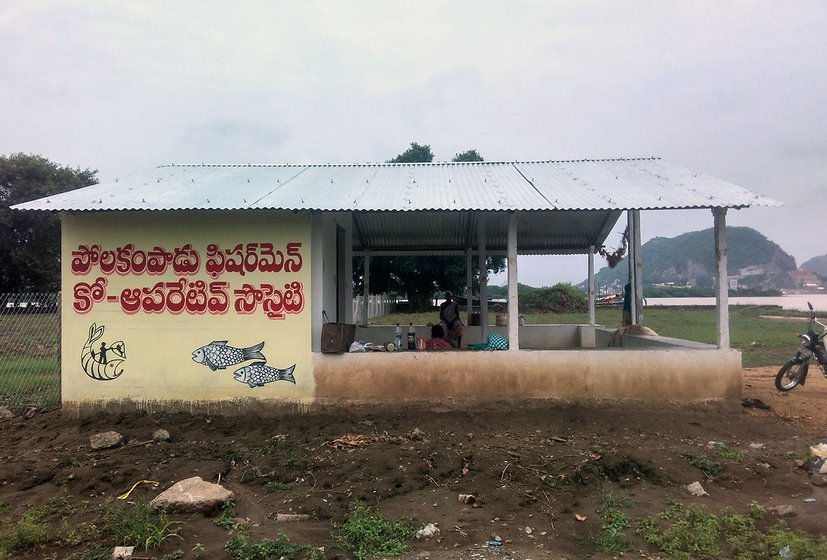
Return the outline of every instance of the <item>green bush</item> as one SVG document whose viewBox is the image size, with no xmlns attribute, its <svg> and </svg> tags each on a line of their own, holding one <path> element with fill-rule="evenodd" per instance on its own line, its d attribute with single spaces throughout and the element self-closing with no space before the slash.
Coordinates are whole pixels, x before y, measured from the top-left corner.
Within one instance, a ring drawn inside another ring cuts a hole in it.
<svg viewBox="0 0 827 560">
<path fill-rule="evenodd" d="M 571 284 L 565 283 L 559 283 L 551 287 L 540 288 L 521 296 L 519 300 L 519 308 L 521 313 L 563 313 L 586 312 L 588 308 L 588 302 L 586 294 Z"/>
</svg>

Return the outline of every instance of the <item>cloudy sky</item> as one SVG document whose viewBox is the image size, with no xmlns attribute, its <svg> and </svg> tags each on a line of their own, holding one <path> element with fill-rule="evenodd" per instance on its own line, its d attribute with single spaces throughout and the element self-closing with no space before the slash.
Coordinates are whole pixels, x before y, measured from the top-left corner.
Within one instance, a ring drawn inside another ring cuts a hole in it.
<svg viewBox="0 0 827 560">
<path fill-rule="evenodd" d="M 64 165 L 98 169 L 102 182 L 168 163 L 326 163 L 386 161 L 414 142 L 430 144 L 439 161 L 474 147 L 488 160 L 563 159 L 657 156 L 782 201 L 784 208 L 729 211 L 728 224 L 754 227 L 802 262 L 827 250 L 827 2 L 665 1 L 385 1 L 143 1 L 137 2 L 4 0 L 0 6 L 0 153 L 38 153 Z M 586 278 L 584 257 L 522 259 L 519 281 L 538 286 Z M 712 227 L 710 211 L 643 213 L 643 240 Z M 620 239 L 616 232 L 607 241 L 611 247 Z"/>
</svg>

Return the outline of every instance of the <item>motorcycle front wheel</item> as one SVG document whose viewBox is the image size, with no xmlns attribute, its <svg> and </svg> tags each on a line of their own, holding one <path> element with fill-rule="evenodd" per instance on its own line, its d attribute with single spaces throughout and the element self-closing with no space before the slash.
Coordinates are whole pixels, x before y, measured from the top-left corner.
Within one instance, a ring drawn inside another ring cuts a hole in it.
<svg viewBox="0 0 827 560">
<path fill-rule="evenodd" d="M 797 359 L 791 359 L 783 365 L 777 374 L 775 380 L 775 386 L 779 391 L 786 392 L 791 390 L 798 385 L 805 376 L 808 369 L 809 361 Z"/>
</svg>

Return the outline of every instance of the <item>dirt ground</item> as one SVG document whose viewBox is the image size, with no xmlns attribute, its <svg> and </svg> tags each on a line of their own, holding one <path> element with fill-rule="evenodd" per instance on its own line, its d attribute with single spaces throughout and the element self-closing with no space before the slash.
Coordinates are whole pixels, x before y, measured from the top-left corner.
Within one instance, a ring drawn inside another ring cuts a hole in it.
<svg viewBox="0 0 827 560">
<path fill-rule="evenodd" d="M 160 488 L 138 485 L 131 498 L 148 500 L 177 481 L 194 476 L 220 483 L 234 492 L 238 514 L 256 539 L 286 532 L 293 542 L 325 547 L 327 559 L 352 557 L 329 540 L 334 525 L 342 521 L 352 500 L 363 499 L 391 519 L 412 515 L 421 525 L 432 522 L 442 530 L 438 538 L 413 542 L 406 558 L 492 558 L 539 559 L 612 558 L 595 550 L 589 539 L 600 531 L 599 501 L 604 493 L 626 493 L 636 501 L 626 512 L 632 519 L 663 510 L 668 495 L 686 502 L 701 502 L 714 511 L 729 506 L 740 512 L 753 500 L 767 507 L 790 504 L 798 515 L 785 519 L 790 526 L 817 535 L 827 534 L 827 491 L 812 484 L 803 462 L 809 447 L 827 435 L 827 381 L 815 370 L 806 385 L 782 396 L 773 387 L 774 368 L 745 370 L 743 397 L 763 400 L 772 410 L 742 407 L 741 402 L 686 406 L 554 403 L 524 406 L 502 404 L 460 408 L 449 406 L 397 410 L 337 409 L 267 418 L 134 413 L 65 419 L 59 411 L 39 411 L 0 422 L 0 502 L 9 505 L 7 519 L 17 519 L 29 507 L 57 496 L 98 504 L 121 494 L 139 480 L 159 480 Z M 158 550 L 135 552 L 138 558 L 160 558 L 179 548 L 185 558 L 196 558 L 193 548 L 199 542 L 210 559 L 230 558 L 224 547 L 229 534 L 209 516 L 176 515 L 184 524 L 182 540 L 169 540 Z M 675 454 L 676 450 L 712 457 L 726 465 L 722 474 L 712 480 Z M 123 447 L 99 451 L 89 449 L 90 435 L 115 429 L 127 439 Z M 66 558 L 83 550 L 85 544 L 32 551 L 26 558 Z M 713 456 L 709 442 L 720 442 L 744 455 L 739 462 Z M 278 513 L 310 513 L 311 520 L 287 523 L 275 520 Z M 656 553 L 636 539 L 630 557 L 657 558 Z M 710 496 L 691 497 L 683 487 L 697 480 Z M 171 434 L 169 442 L 152 443 L 152 433 L 161 427 Z M 505 543 L 495 550 L 484 545 L 496 535 Z M 474 504 L 459 502 L 458 494 L 473 494 Z"/>
</svg>

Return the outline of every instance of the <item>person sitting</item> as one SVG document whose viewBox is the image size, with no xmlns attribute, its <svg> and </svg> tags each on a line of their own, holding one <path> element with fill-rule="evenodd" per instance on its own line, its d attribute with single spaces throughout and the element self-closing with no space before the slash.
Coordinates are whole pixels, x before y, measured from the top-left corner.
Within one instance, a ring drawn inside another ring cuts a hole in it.
<svg viewBox="0 0 827 560">
<path fill-rule="evenodd" d="M 445 301 L 439 306 L 439 320 L 449 337 L 457 341 L 457 348 L 461 347 L 463 333 L 463 324 L 460 318 L 458 304 L 453 299 L 451 291 L 446 291 L 444 295 Z"/>
<path fill-rule="evenodd" d="M 432 350 L 453 349 L 453 346 L 443 337 L 445 336 L 444 329 L 440 324 L 437 324 L 432 326 L 430 339 L 426 340 L 425 345 L 425 350 Z"/>
</svg>

